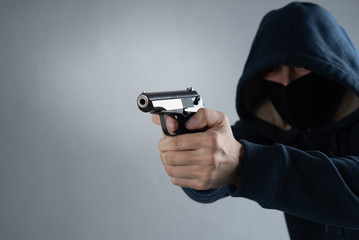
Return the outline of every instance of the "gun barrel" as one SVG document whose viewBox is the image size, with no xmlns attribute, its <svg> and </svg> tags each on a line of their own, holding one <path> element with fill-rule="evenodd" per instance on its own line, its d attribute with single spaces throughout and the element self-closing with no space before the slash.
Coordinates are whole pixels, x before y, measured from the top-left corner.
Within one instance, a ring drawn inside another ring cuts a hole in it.
<svg viewBox="0 0 359 240">
<path fill-rule="evenodd" d="M 172 91 L 156 92 L 144 92 L 138 96 L 137 100 L 137 104 L 140 110 L 144 112 L 149 112 L 162 107 L 163 108 L 161 109 L 166 108 L 160 104 L 153 104 L 156 102 L 162 102 L 160 103 L 167 102 L 181 101 L 184 99 L 194 99 L 193 104 L 197 105 L 199 100 L 200 100 L 200 95 L 195 91 L 191 88 L 187 88 L 187 90 Z"/>
</svg>

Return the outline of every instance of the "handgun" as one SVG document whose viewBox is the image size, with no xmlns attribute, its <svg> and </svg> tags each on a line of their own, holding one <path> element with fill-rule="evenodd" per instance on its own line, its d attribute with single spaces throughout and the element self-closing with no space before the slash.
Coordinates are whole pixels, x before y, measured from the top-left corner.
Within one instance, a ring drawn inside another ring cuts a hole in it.
<svg viewBox="0 0 359 240">
<path fill-rule="evenodd" d="M 185 90 L 174 91 L 152 92 L 143 92 L 138 96 L 137 100 L 137 104 L 139 109 L 144 112 L 149 112 L 152 114 L 158 114 L 160 118 L 161 124 L 162 129 L 165 135 L 170 136 L 175 136 L 180 134 L 197 132 L 201 130 L 188 130 L 185 126 L 186 121 L 196 113 L 198 109 L 205 107 L 199 94 L 192 88 L 188 88 Z M 172 117 L 178 121 L 178 129 L 173 133 L 175 134 L 170 134 L 167 128 L 166 121 L 168 116 Z"/>
</svg>

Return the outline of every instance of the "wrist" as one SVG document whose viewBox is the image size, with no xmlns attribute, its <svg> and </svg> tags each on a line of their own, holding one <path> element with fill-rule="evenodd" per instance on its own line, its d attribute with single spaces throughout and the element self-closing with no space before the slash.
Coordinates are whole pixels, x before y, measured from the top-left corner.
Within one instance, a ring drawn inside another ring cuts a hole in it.
<svg viewBox="0 0 359 240">
<path fill-rule="evenodd" d="M 239 186 L 241 178 L 242 178 L 242 169 L 243 171 L 242 165 L 243 159 L 245 152 L 245 150 L 244 145 L 238 142 L 238 148 L 237 153 L 238 151 L 237 163 L 233 173 L 232 180 L 231 178 L 230 184 L 235 186 Z"/>
</svg>

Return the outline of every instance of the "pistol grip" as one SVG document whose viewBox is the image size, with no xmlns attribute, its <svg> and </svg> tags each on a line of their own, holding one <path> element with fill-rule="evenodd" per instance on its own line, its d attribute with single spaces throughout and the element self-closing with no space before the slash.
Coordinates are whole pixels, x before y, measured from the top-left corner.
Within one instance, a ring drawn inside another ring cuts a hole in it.
<svg viewBox="0 0 359 240">
<path fill-rule="evenodd" d="M 165 135 L 170 136 L 174 136 L 186 133 L 188 133 L 199 132 L 195 130 L 189 130 L 185 128 L 185 124 L 188 119 L 196 113 L 188 113 L 184 114 L 180 113 L 176 113 L 170 112 L 172 113 L 166 112 L 163 112 L 159 113 L 162 129 Z M 177 120 L 178 122 L 178 129 L 173 133 L 175 134 L 170 134 L 167 128 L 167 124 L 166 124 L 168 115 L 169 116 L 170 116 Z"/>
</svg>

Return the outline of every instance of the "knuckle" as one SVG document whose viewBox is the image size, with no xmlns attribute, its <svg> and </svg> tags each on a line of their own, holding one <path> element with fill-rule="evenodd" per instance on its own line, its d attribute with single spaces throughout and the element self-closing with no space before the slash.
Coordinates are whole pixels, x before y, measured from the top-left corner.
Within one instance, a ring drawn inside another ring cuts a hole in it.
<svg viewBox="0 0 359 240">
<path fill-rule="evenodd" d="M 222 120 L 223 121 L 227 122 L 228 120 L 228 119 L 227 115 L 222 112 L 219 112 L 219 114 Z"/>
<path fill-rule="evenodd" d="M 152 122 L 157 125 L 160 125 L 160 120 L 158 115 L 154 114 L 152 116 Z"/>
<path fill-rule="evenodd" d="M 166 165 L 167 160 L 166 159 L 166 153 L 161 152 L 160 154 L 160 158 L 163 164 Z"/>
<path fill-rule="evenodd" d="M 181 136 L 169 137 L 165 136 L 167 137 L 163 137 L 158 143 L 158 149 L 163 152 L 165 151 L 176 150 L 180 150 L 183 145 L 183 141 Z"/>
<path fill-rule="evenodd" d="M 210 189 L 210 186 L 208 182 L 206 181 L 200 181 L 202 182 L 198 183 L 197 190 L 206 190 Z"/>
<path fill-rule="evenodd" d="M 204 114 L 209 110 L 206 108 L 202 108 L 198 109 L 197 114 L 198 112 L 198 115 Z"/>
<path fill-rule="evenodd" d="M 201 172 L 202 174 L 207 171 L 213 171 L 216 169 L 217 165 L 217 155 L 215 150 L 214 152 L 211 148 L 207 153 L 204 153 L 201 157 L 197 159 L 198 165 L 202 167 L 202 171 Z"/>
<path fill-rule="evenodd" d="M 177 150 L 181 149 L 182 143 L 180 136 L 176 136 L 178 137 L 172 137 L 171 146 L 173 149 Z"/>
<path fill-rule="evenodd" d="M 173 175 L 173 168 L 171 166 L 167 165 L 166 164 L 165 169 L 167 174 L 172 177 Z"/>
<path fill-rule="evenodd" d="M 205 160 L 205 166 L 207 169 L 207 171 L 213 171 L 216 167 L 216 158 L 214 154 L 211 154 L 207 155 L 207 156 Z"/>
<path fill-rule="evenodd" d="M 207 171 L 203 173 L 202 176 L 202 181 L 205 183 L 209 183 L 212 179 L 212 173 L 211 171 Z"/>
<path fill-rule="evenodd" d="M 173 165 L 173 164 L 176 160 L 177 154 L 176 154 L 173 152 L 168 152 L 167 151 L 165 160 L 167 165 Z"/>
<path fill-rule="evenodd" d="M 210 110 L 206 108 L 203 108 L 203 115 L 202 113 L 203 117 L 206 117 L 204 118 L 208 119 L 210 115 Z"/>
<path fill-rule="evenodd" d="M 161 144 L 162 140 L 158 141 L 158 142 L 157 146 L 160 151 L 161 151 Z"/>
<path fill-rule="evenodd" d="M 173 177 L 171 179 L 172 184 L 175 185 L 179 185 L 179 184 L 177 180 L 177 178 Z"/>
<path fill-rule="evenodd" d="M 209 114 L 209 110 L 206 108 L 200 108 L 197 112 L 196 116 L 198 119 L 198 120 L 202 121 L 207 118 Z"/>
<path fill-rule="evenodd" d="M 165 144 L 166 138 L 164 138 L 160 139 L 160 141 L 158 143 L 158 148 L 160 151 L 164 151 L 165 149 Z"/>
<path fill-rule="evenodd" d="M 219 133 L 218 133 L 214 131 L 208 131 L 208 136 L 206 141 L 212 149 L 218 149 L 220 145 L 220 137 Z"/>
<path fill-rule="evenodd" d="M 197 176 L 197 172 L 193 171 L 191 168 L 187 167 L 186 170 L 186 177 L 196 177 Z"/>
</svg>

